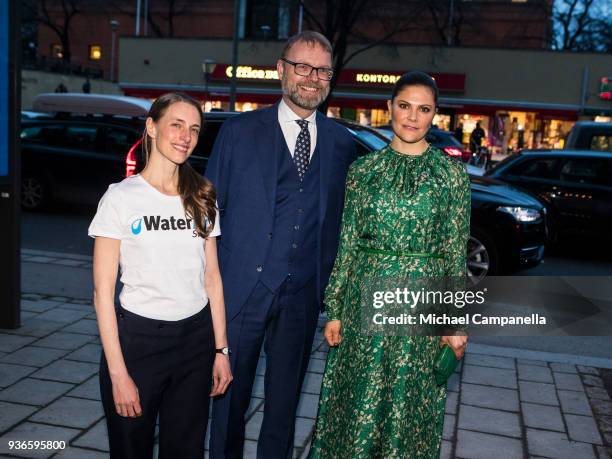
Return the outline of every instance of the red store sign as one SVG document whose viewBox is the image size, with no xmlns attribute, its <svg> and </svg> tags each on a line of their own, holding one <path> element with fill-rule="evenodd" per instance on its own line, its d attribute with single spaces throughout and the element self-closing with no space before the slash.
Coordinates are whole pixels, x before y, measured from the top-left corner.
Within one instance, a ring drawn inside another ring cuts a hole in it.
<svg viewBox="0 0 612 459">
<path fill-rule="evenodd" d="M 403 72 L 399 71 L 394 72 L 388 71 L 345 69 L 340 74 L 338 80 L 338 85 L 346 87 L 356 87 L 361 88 L 365 87 L 382 88 L 387 88 L 393 86 L 398 79 L 402 76 Z M 242 65 L 238 67 L 237 76 L 238 80 L 256 81 L 277 80 L 278 78 L 276 67 L 266 66 L 256 66 Z M 448 92 L 461 93 L 465 91 L 466 74 L 446 73 L 429 73 L 435 79 L 440 92 Z M 212 80 L 225 81 L 232 77 L 233 70 L 231 65 L 223 64 L 217 64 L 211 74 Z"/>
</svg>

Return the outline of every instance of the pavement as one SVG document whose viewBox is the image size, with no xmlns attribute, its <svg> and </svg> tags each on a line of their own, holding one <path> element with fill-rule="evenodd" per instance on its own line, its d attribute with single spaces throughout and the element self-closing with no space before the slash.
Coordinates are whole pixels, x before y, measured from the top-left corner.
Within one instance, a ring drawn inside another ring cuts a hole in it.
<svg viewBox="0 0 612 459">
<path fill-rule="evenodd" d="M 25 250 L 22 254 L 22 327 L 15 330 L 0 329 L 0 457 L 17 457 L 94 459 L 108 457 L 107 433 L 100 401 L 97 372 L 101 349 L 93 308 L 90 301 L 91 283 L 91 257 Z M 449 380 L 441 458 L 484 459 L 541 458 L 612 458 L 612 400 L 605 386 L 606 369 L 612 369 L 612 359 L 545 352 L 472 343 L 463 362 Z M 314 425 L 327 348 L 321 333 L 322 319 L 314 343 L 297 415 L 294 458 L 306 458 Z M 257 436 L 263 415 L 263 378 L 266 361 L 261 358 L 247 418 L 245 458 L 255 458 Z M 45 441 L 38 449 L 8 449 L 11 441 Z"/>
</svg>

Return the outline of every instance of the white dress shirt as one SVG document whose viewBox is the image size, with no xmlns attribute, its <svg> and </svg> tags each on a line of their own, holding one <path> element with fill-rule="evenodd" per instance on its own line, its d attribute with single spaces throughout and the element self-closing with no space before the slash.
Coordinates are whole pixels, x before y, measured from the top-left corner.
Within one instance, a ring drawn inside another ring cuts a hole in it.
<svg viewBox="0 0 612 459">
<path fill-rule="evenodd" d="M 279 123 L 292 158 L 294 155 L 296 142 L 301 129 L 296 120 L 301 120 L 302 118 L 295 114 L 282 98 L 278 108 L 278 115 Z M 316 117 L 316 110 L 308 117 L 304 119 L 308 122 L 308 128 L 310 135 L 310 144 L 311 146 L 310 155 L 311 160 L 315 149 L 317 136 Z"/>
</svg>

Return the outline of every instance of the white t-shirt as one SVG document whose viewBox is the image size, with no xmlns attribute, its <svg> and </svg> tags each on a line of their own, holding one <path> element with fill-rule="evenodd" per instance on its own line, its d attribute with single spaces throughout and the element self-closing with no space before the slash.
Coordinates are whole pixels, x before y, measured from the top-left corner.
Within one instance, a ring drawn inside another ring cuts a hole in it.
<svg viewBox="0 0 612 459">
<path fill-rule="evenodd" d="M 87 232 L 92 237 L 106 237 L 120 240 L 120 259 L 121 281 L 124 285 L 120 297 L 121 306 L 131 312 L 151 319 L 174 321 L 193 316 L 207 305 L 208 297 L 204 287 L 205 257 L 205 241 L 196 235 L 194 222 L 186 217 L 180 196 L 167 196 L 160 192 L 139 175 L 135 175 L 109 187 L 99 203 L 97 212 Z M 217 211 L 214 228 L 208 237 L 220 236 L 219 216 Z"/>
</svg>

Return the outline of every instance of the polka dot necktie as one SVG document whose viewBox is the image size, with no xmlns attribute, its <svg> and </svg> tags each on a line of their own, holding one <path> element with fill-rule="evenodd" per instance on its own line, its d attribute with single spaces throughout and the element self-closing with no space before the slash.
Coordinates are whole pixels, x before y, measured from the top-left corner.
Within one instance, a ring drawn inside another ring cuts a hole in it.
<svg viewBox="0 0 612 459">
<path fill-rule="evenodd" d="M 308 121 L 304 120 L 296 120 L 296 121 L 300 127 L 300 132 L 297 138 L 294 155 L 294 160 L 300 180 L 302 180 L 309 165 L 311 144 L 310 141 L 310 134 L 308 128 Z"/>
</svg>

